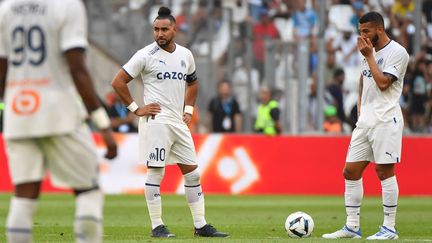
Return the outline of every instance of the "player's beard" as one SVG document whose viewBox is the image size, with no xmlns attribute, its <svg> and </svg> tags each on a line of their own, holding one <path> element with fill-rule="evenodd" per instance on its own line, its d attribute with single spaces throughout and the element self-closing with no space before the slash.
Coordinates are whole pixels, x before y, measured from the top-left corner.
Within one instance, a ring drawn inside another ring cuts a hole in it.
<svg viewBox="0 0 432 243">
<path fill-rule="evenodd" d="M 376 46 L 379 40 L 379 36 L 376 34 L 374 34 L 376 35 L 371 38 L 371 42 L 374 47 Z"/>
<path fill-rule="evenodd" d="M 165 48 L 169 46 L 171 42 L 171 40 L 165 39 L 161 40 L 157 40 L 158 45 L 163 48 Z"/>
</svg>

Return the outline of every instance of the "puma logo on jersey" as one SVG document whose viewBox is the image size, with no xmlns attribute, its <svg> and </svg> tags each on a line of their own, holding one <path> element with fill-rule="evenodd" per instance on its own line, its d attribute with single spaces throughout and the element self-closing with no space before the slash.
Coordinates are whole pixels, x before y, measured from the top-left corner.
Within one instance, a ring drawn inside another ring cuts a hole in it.
<svg viewBox="0 0 432 243">
<path fill-rule="evenodd" d="M 175 80 L 186 80 L 187 74 L 185 74 L 178 72 L 161 72 L 156 75 L 157 79 L 162 80 L 170 79 Z"/>
<path fill-rule="evenodd" d="M 161 63 L 165 65 L 167 64 L 163 61 L 161 59 L 160 61 L 159 59 L 159 63 Z"/>
</svg>

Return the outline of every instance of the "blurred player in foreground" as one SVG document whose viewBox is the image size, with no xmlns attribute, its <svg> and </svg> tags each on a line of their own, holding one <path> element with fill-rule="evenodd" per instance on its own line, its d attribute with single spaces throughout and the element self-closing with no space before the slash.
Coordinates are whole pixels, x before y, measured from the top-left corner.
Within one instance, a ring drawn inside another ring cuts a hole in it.
<svg viewBox="0 0 432 243">
<path fill-rule="evenodd" d="M 359 92 L 358 109 L 359 117 L 352 135 L 343 172 L 345 179 L 345 204 L 347 216 L 346 224 L 342 229 L 330 234 L 323 234 L 324 238 L 332 239 L 343 238 L 361 238 L 360 223 L 360 208 L 363 195 L 362 173 L 370 162 L 375 162 L 375 168 L 377 175 L 381 181 L 382 191 L 382 200 L 384 215 L 384 221 L 378 233 L 366 238 L 370 240 L 378 240 L 397 239 L 398 235 L 395 226 L 398 197 L 398 186 L 395 174 L 395 164 L 400 162 L 401 157 L 402 135 L 404 124 L 399 100 L 402 92 L 403 82 L 409 59 L 407 51 L 399 44 L 388 37 L 385 32 L 383 18 L 378 12 L 368 12 L 359 19 L 359 28 L 360 36 L 357 42 L 358 49 L 364 57 L 362 64 L 362 71 L 359 83 Z"/>
<path fill-rule="evenodd" d="M 152 237 L 172 237 L 176 236 L 170 233 L 162 220 L 162 213 L 160 191 L 160 185 L 165 173 L 165 166 L 176 162 L 184 177 L 186 197 L 192 214 L 196 236 L 213 237 L 227 237 L 226 233 L 219 232 L 212 226 L 206 222 L 205 215 L 204 197 L 201 187 L 194 145 L 191 134 L 187 126 L 191 121 L 198 90 L 198 82 L 195 70 L 195 63 L 191 51 L 175 43 L 174 38 L 176 34 L 176 20 L 171 14 L 171 10 L 165 7 L 161 7 L 153 24 L 154 42 L 140 50 L 129 60 L 117 74 L 112 83 L 113 88 L 130 111 L 140 117 L 139 128 L 141 161 L 147 165 L 148 171 L 145 189 L 145 194 L 152 226 Z M 133 101 L 128 88 L 127 83 L 140 76 L 144 85 L 144 105 L 140 107 Z"/>
<path fill-rule="evenodd" d="M 0 4 L 0 98 L 5 100 L 4 133 L 11 177 L 15 188 L 15 194 L 11 201 L 6 224 L 6 232 L 9 243 L 26 243 L 32 241 L 32 228 L 33 216 L 36 210 L 40 191 L 40 186 L 46 171 L 49 170 L 52 182 L 55 186 L 72 189 L 76 197 L 76 207 L 74 229 L 77 242 L 97 243 L 102 241 L 103 232 L 102 221 L 103 195 L 98 186 L 98 164 L 96 151 L 90 131 L 85 122 L 87 115 L 82 100 L 94 123 L 100 130 L 108 149 L 105 157 L 114 158 L 117 153 L 117 146 L 110 130 L 109 118 L 97 99 L 89 73 L 85 65 L 84 52 L 87 45 L 87 21 L 83 3 L 78 0 L 6 0 Z"/>
</svg>

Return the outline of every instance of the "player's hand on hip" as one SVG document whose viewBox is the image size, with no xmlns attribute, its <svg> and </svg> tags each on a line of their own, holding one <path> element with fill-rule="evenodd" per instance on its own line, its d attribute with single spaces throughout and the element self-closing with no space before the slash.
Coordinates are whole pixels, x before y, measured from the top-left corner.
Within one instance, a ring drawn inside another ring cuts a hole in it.
<svg viewBox="0 0 432 243">
<path fill-rule="evenodd" d="M 185 112 L 183 115 L 183 121 L 188 125 L 192 120 L 192 115 L 188 113 Z"/>
<path fill-rule="evenodd" d="M 135 112 L 136 115 L 139 116 L 151 116 L 154 120 L 155 115 L 156 115 L 161 112 L 161 108 L 159 104 L 155 103 L 152 103 L 145 105 L 138 108 Z"/>
<path fill-rule="evenodd" d="M 357 39 L 357 47 L 358 49 L 364 57 L 370 57 L 372 54 L 373 56 L 373 46 L 369 38 L 365 38 L 360 36 Z"/>
<path fill-rule="evenodd" d="M 108 159 L 112 159 L 116 157 L 117 155 L 117 144 L 114 138 L 112 131 L 108 129 L 105 129 L 100 131 L 105 144 L 107 148 L 107 150 L 104 157 Z"/>
</svg>

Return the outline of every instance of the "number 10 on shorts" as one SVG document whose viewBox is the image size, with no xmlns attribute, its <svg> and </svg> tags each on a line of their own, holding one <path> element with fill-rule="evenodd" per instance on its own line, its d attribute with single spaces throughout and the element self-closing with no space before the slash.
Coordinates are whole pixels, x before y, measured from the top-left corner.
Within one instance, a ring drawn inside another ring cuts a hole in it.
<svg viewBox="0 0 432 243">
<path fill-rule="evenodd" d="M 150 161 L 159 161 L 164 162 L 165 160 L 165 149 L 163 148 L 155 148 L 155 152 L 150 153 L 149 158 Z"/>
</svg>

